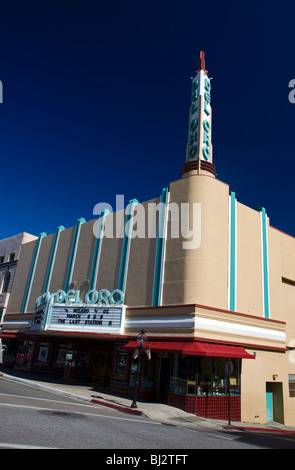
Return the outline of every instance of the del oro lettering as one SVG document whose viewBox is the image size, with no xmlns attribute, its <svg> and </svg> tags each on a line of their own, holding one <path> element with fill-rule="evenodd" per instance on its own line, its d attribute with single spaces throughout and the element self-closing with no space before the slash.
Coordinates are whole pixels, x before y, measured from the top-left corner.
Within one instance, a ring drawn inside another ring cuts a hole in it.
<svg viewBox="0 0 295 470">
<path fill-rule="evenodd" d="M 192 102 L 190 114 L 191 114 L 191 119 L 189 129 L 189 141 L 188 158 L 190 161 L 198 158 L 199 146 L 201 153 L 201 158 L 208 162 L 211 156 L 210 149 L 210 143 L 211 145 L 210 135 L 211 127 L 209 118 L 211 113 L 210 108 L 211 97 L 210 94 L 211 87 L 210 80 L 206 75 L 202 69 L 192 82 Z M 200 96 L 203 96 L 203 104 L 201 105 Z"/>
<path fill-rule="evenodd" d="M 106 289 L 101 289 L 100 291 L 94 290 L 89 290 L 86 294 L 84 298 L 81 298 L 80 290 L 70 290 L 66 292 L 60 289 L 56 292 L 51 294 L 52 293 L 47 292 L 38 298 L 36 302 L 35 309 L 43 305 L 48 303 L 53 304 L 60 304 L 77 305 L 81 304 L 94 305 L 122 305 L 124 302 L 124 294 L 121 290 L 117 289 L 110 291 Z"/>
</svg>

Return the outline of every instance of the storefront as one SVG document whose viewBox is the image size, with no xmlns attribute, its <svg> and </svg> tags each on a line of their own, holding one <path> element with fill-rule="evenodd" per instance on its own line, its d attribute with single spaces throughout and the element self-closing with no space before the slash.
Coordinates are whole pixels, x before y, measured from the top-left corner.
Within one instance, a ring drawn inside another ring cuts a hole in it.
<svg viewBox="0 0 295 470">
<path fill-rule="evenodd" d="M 108 387 L 110 380 L 113 358 L 113 343 L 108 341 L 107 342 L 80 338 L 81 339 L 74 338 L 69 340 L 67 337 L 53 338 L 49 336 L 40 337 L 35 337 L 30 335 L 23 353 L 17 354 L 16 363 L 17 368 L 26 368 L 35 373 L 44 374 L 61 378 L 65 380 L 74 381 L 92 381 L 103 387 Z"/>
<path fill-rule="evenodd" d="M 243 359 L 232 357 L 199 356 L 167 352 L 155 351 L 151 347 L 151 356 L 150 360 L 143 353 L 140 385 L 137 398 L 150 401 L 166 403 L 197 415 L 209 418 L 227 419 L 228 413 L 228 380 L 227 369 L 230 373 L 231 417 L 237 421 L 241 420 L 241 369 L 243 360 L 255 357 L 244 352 Z M 68 381 L 93 383 L 94 387 L 133 397 L 138 364 L 138 359 L 134 359 L 133 341 L 123 344 L 113 340 L 82 338 L 68 339 L 67 337 L 55 338 L 51 336 L 36 337 L 30 336 L 21 342 L 15 352 L 14 364 L 16 368 L 59 378 Z M 165 342 L 159 342 L 161 348 L 165 348 Z"/>
<path fill-rule="evenodd" d="M 15 342 L 14 367 L 35 373 L 58 377 L 67 381 L 82 382 L 90 382 L 99 389 L 105 388 L 112 392 L 133 397 L 138 365 L 138 359 L 135 354 L 137 343 L 130 331 L 132 322 L 139 322 L 143 314 L 142 309 L 126 309 L 126 305 L 116 303 L 124 297 L 122 293 L 113 293 L 113 303 L 94 303 L 99 297 L 86 294 L 86 299 L 92 303 L 77 303 L 77 297 L 72 290 L 70 296 L 61 291 L 37 299 L 34 314 L 27 317 L 27 325 L 21 332 L 10 335 Z M 196 415 L 213 418 L 226 419 L 228 412 L 228 388 L 230 387 L 232 419 L 241 420 L 241 370 L 243 361 L 256 358 L 253 354 L 249 354 L 242 346 L 232 345 L 214 341 L 197 340 L 192 336 L 180 337 L 174 334 L 172 342 L 170 337 L 152 335 L 147 344 L 149 353 L 142 352 L 140 383 L 138 393 L 139 399 L 165 403 L 181 408 Z M 187 326 L 188 311 L 192 322 L 197 321 L 192 316 L 193 310 L 197 316 L 197 306 L 175 306 L 170 308 L 178 320 L 176 325 L 178 330 Z M 147 325 L 162 313 L 163 308 L 148 308 L 146 318 L 141 320 Z M 173 329 L 169 325 L 170 311 L 166 330 L 173 334 Z"/>
<path fill-rule="evenodd" d="M 164 402 L 200 416 L 209 418 L 228 419 L 228 392 L 230 387 L 231 405 L 231 417 L 236 420 L 241 420 L 241 403 L 240 399 L 241 391 L 241 373 L 242 359 L 255 359 L 254 355 L 247 353 L 243 348 L 218 344 L 193 341 L 148 341 L 151 353 L 151 361 L 143 355 L 142 378 L 140 382 L 139 398 Z M 137 360 L 131 359 L 130 384 L 134 384 L 137 367 Z M 132 351 L 136 349 L 136 341 L 131 341 L 121 348 Z"/>
<path fill-rule="evenodd" d="M 103 295 L 104 301 L 99 300 L 99 292 L 95 291 L 88 292 L 83 300 L 78 297 L 79 293 L 72 290 L 66 294 L 62 289 L 53 294 L 49 294 L 39 297 L 36 301 L 34 313 L 23 330 L 26 339 L 19 349 L 15 362 L 17 367 L 27 367 L 33 372 L 45 373 L 51 375 L 59 376 L 69 380 L 93 380 L 105 387 L 109 385 L 113 361 L 114 349 L 114 340 L 123 332 L 125 321 L 125 307 L 122 303 L 122 292 L 118 290 L 111 292 L 104 290 Z"/>
</svg>

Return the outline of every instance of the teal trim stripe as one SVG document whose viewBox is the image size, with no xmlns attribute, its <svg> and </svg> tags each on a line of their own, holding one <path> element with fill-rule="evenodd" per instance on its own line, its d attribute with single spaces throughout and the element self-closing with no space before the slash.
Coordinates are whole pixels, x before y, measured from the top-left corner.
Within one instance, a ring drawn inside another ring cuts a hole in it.
<svg viewBox="0 0 295 470">
<path fill-rule="evenodd" d="M 128 207 L 127 205 L 126 215 L 125 230 L 122 250 L 121 259 L 120 270 L 119 274 L 118 289 L 125 293 L 129 258 L 130 246 L 133 225 L 132 224 L 132 219 L 134 212 L 134 207 L 138 203 L 137 199 L 132 199 L 134 200 L 130 200 Z"/>
<path fill-rule="evenodd" d="M 96 240 L 93 258 L 92 268 L 91 273 L 89 286 L 89 290 L 92 290 L 96 288 L 97 278 L 101 249 L 104 230 L 104 228 L 105 218 L 107 214 L 110 214 L 110 212 L 107 208 L 106 210 L 102 211 L 100 217 L 97 222 L 98 223 L 97 228 Z"/>
<path fill-rule="evenodd" d="M 32 284 L 34 276 L 37 263 L 43 237 L 47 236 L 46 232 L 42 232 L 39 236 L 36 244 L 34 253 L 28 281 L 26 289 L 25 294 L 22 310 L 22 313 L 26 313 L 29 299 L 31 291 Z"/>
<path fill-rule="evenodd" d="M 229 311 L 236 311 L 236 197 L 235 192 L 232 191 L 230 192 L 229 209 L 230 214 L 229 223 L 229 282 Z"/>
<path fill-rule="evenodd" d="M 169 188 L 163 188 L 160 200 L 159 222 L 156 251 L 154 277 L 153 292 L 152 305 L 157 306 L 161 305 L 162 297 L 162 288 L 163 276 L 164 262 L 166 234 L 167 220 L 168 198 L 169 192 Z"/>
<path fill-rule="evenodd" d="M 73 272 L 75 261 L 77 249 L 80 233 L 81 225 L 87 221 L 83 218 L 79 218 L 76 224 L 74 236 L 71 251 L 69 264 L 67 274 L 65 285 L 65 289 L 66 293 L 69 290 Z"/>
<path fill-rule="evenodd" d="M 261 221 L 262 243 L 262 267 L 263 289 L 263 309 L 264 309 L 263 313 L 265 318 L 270 318 L 269 292 L 269 283 L 268 260 L 268 251 L 267 228 L 267 216 L 265 208 L 261 207 Z"/>
<path fill-rule="evenodd" d="M 51 254 L 48 267 L 47 274 L 43 291 L 44 293 L 48 291 L 50 286 L 51 279 L 56 255 L 57 248 L 59 240 L 60 232 L 66 228 L 62 225 L 57 228 L 54 239 L 52 247 Z"/>
</svg>

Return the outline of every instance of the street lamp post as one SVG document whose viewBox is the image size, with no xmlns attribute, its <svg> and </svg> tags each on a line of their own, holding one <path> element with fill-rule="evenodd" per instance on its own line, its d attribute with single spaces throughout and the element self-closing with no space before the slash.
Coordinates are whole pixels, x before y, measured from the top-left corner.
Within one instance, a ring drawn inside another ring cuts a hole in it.
<svg viewBox="0 0 295 470">
<path fill-rule="evenodd" d="M 137 408 L 137 404 L 136 403 L 140 380 L 141 370 L 141 358 L 143 349 L 148 339 L 146 335 L 145 336 L 145 331 L 143 328 L 140 333 L 137 337 L 137 343 L 138 359 L 138 363 L 136 379 L 134 392 L 133 401 L 131 405 L 131 408 Z"/>
</svg>

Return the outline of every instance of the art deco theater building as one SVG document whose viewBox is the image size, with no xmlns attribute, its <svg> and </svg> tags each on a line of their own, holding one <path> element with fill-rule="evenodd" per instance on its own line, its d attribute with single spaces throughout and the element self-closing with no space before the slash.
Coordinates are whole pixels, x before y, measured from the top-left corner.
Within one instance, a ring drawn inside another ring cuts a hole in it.
<svg viewBox="0 0 295 470">
<path fill-rule="evenodd" d="M 164 402 L 200 416 L 222 419 L 228 418 L 228 394 L 230 390 L 231 419 L 257 423 L 275 420 L 290 426 L 295 425 L 295 239 L 271 226 L 265 208 L 255 210 L 240 203 L 227 184 L 216 179 L 212 158 L 211 131 L 210 80 L 205 69 L 204 55 L 202 51 L 198 70 L 192 82 L 192 100 L 190 112 L 187 154 L 180 179 L 172 182 L 153 200 L 142 203 L 132 200 L 125 208 L 112 212 L 105 209 L 97 219 L 87 222 L 80 218 L 74 227 L 66 229 L 61 225 L 51 236 L 41 233 L 38 239 L 25 244 L 22 248 L 4 321 L 2 336 L 9 348 L 18 343 L 18 353 L 14 360 L 15 366 L 40 373 L 53 374 L 67 380 L 91 380 L 98 386 L 132 397 L 138 362 L 135 353 L 137 336 L 143 328 L 148 338 L 150 358 L 143 352 L 139 395 L 141 399 Z"/>
</svg>

